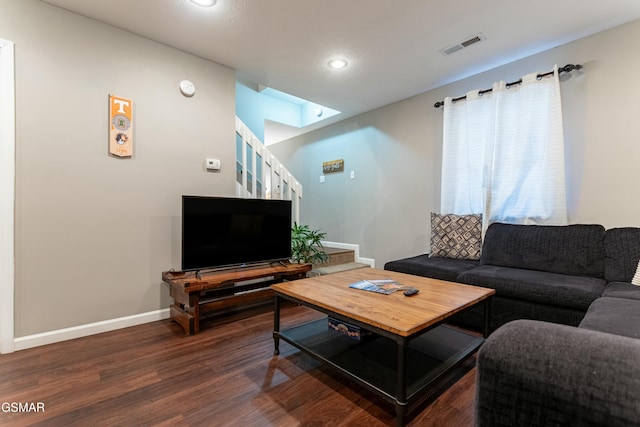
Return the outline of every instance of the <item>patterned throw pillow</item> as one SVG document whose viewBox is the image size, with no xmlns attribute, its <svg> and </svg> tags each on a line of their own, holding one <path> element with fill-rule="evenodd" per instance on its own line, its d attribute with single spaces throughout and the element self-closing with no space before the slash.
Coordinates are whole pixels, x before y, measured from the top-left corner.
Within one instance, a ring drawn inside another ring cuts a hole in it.
<svg viewBox="0 0 640 427">
<path fill-rule="evenodd" d="M 639 261 L 637 269 L 634 276 L 631 281 L 632 284 L 640 286 L 640 261 Z"/>
<path fill-rule="evenodd" d="M 431 213 L 431 248 L 430 257 L 438 257 L 459 259 L 480 260 L 482 237 L 482 214 L 460 215 L 448 214 L 444 215 Z"/>
</svg>

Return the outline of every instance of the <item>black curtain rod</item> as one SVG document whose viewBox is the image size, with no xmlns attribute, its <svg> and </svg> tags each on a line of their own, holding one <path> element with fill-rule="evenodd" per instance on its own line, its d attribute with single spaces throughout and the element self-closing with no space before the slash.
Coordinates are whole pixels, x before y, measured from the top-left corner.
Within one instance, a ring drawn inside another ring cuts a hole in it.
<svg viewBox="0 0 640 427">
<path fill-rule="evenodd" d="M 583 68 L 580 64 L 568 64 L 558 69 L 559 73 L 568 72 L 575 70 L 579 70 Z M 538 74 L 537 77 L 539 79 L 546 76 L 551 75 L 555 72 L 551 71 L 546 73 Z M 513 85 L 522 83 L 522 78 L 517 81 L 506 84 L 507 88 Z M 492 92 L 492 88 L 488 88 L 490 89 L 480 90 L 478 93 L 481 95 L 487 93 Z M 434 108 L 439 108 L 444 105 L 444 101 L 439 101 L 434 104 Z M 461 100 L 466 99 L 466 95 L 452 99 L 452 103 Z"/>
</svg>

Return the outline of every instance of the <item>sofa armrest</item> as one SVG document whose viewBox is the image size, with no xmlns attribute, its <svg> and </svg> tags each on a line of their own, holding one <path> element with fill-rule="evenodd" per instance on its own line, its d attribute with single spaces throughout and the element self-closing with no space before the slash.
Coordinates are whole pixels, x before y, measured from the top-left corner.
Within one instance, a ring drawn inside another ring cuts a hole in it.
<svg viewBox="0 0 640 427">
<path fill-rule="evenodd" d="M 505 426 L 640 426 L 640 340 L 558 324 L 528 320 L 517 320 L 504 325 L 493 333 L 482 346 L 478 355 L 476 399 L 476 427 Z"/>
</svg>

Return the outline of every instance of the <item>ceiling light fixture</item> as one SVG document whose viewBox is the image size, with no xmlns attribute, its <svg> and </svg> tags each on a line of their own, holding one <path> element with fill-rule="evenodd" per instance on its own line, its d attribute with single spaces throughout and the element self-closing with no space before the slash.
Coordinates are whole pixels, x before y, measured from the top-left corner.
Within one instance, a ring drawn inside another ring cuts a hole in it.
<svg viewBox="0 0 640 427">
<path fill-rule="evenodd" d="M 340 58 L 336 58 L 338 59 L 333 59 L 329 61 L 327 65 L 331 68 L 334 69 L 341 69 L 347 67 L 348 63 L 347 60 Z"/>
<path fill-rule="evenodd" d="M 217 1 L 218 0 L 191 0 L 193 3 L 199 6 L 205 7 L 209 7 L 215 5 Z"/>
</svg>

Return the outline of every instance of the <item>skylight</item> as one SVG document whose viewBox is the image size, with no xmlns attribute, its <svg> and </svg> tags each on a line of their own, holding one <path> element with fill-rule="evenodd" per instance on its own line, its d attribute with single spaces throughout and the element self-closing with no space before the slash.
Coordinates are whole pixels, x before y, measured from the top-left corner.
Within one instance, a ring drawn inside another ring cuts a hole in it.
<svg viewBox="0 0 640 427">
<path fill-rule="evenodd" d="M 341 112 L 330 108 L 277 90 L 272 88 L 267 87 L 261 90 L 261 94 L 282 100 L 298 106 L 300 122 L 296 123 L 293 121 L 285 124 L 302 128 L 334 116 Z"/>
</svg>

